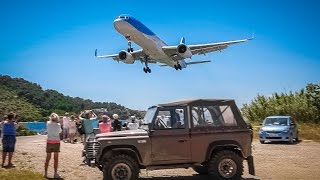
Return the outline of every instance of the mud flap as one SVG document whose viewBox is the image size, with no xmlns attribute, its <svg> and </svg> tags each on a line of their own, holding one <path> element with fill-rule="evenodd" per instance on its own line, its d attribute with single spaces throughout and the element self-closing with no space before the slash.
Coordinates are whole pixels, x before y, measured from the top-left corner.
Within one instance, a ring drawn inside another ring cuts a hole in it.
<svg viewBox="0 0 320 180">
<path fill-rule="evenodd" d="M 255 174 L 254 163 L 253 156 L 248 156 L 247 158 L 248 168 L 249 174 L 250 174 L 254 176 Z"/>
</svg>

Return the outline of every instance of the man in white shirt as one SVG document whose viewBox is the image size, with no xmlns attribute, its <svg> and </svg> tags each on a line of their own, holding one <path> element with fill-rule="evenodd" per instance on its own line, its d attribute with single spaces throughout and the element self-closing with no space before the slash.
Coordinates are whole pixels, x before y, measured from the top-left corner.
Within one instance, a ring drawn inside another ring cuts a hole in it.
<svg viewBox="0 0 320 180">
<path fill-rule="evenodd" d="M 135 116 L 131 116 L 130 118 L 131 122 L 128 123 L 127 128 L 129 130 L 136 130 L 139 128 L 139 124 L 136 122 L 136 117 Z"/>
</svg>

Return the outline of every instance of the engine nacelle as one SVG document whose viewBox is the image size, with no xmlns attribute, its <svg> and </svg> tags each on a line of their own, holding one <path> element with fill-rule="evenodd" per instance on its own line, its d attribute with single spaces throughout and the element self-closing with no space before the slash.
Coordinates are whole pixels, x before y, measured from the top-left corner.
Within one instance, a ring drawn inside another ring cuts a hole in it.
<svg viewBox="0 0 320 180">
<path fill-rule="evenodd" d="M 120 61 L 121 59 L 124 63 L 128 64 L 132 64 L 134 63 L 134 59 L 132 55 L 128 52 L 124 50 L 122 50 L 119 54 L 119 56 L 118 54 Z"/>
<path fill-rule="evenodd" d="M 191 52 L 189 47 L 188 46 L 184 44 L 180 44 L 179 46 L 178 44 L 177 51 L 178 53 L 181 57 L 186 58 L 191 58 L 192 56 L 192 52 Z"/>
</svg>

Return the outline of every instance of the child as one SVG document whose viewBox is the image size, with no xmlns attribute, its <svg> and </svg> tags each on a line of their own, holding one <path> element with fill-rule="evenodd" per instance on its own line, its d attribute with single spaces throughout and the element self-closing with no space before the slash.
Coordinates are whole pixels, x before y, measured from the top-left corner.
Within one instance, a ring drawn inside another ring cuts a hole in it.
<svg viewBox="0 0 320 180">
<path fill-rule="evenodd" d="M 6 167 L 15 167 L 15 166 L 12 162 L 12 160 L 13 154 L 15 150 L 16 136 L 16 124 L 14 121 L 14 117 L 15 117 L 14 113 L 11 112 L 7 117 L 7 119 L 3 122 L 2 127 L 2 142 L 3 146 L 2 159 L 2 163 L 1 167 L 3 168 L 6 166 L 4 166 L 7 154 L 9 154 L 8 157 L 8 166 Z"/>
<path fill-rule="evenodd" d="M 49 162 L 51 158 L 51 154 L 54 153 L 54 178 L 61 178 L 61 176 L 57 173 L 58 165 L 58 160 L 60 149 L 60 133 L 62 132 L 60 123 L 59 122 L 59 117 L 56 113 L 52 113 L 50 116 L 50 120 L 47 123 L 47 131 L 48 135 L 46 151 L 47 153 L 45 164 L 45 172 L 44 177 L 47 178 L 47 173 Z"/>
</svg>

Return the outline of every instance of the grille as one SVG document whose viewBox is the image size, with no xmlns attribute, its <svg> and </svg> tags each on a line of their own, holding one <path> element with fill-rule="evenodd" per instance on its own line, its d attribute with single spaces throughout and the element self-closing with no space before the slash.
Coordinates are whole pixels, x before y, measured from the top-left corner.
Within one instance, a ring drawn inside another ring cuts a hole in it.
<svg viewBox="0 0 320 180">
<path fill-rule="evenodd" d="M 282 131 L 265 131 L 268 133 L 282 133 Z"/>
<path fill-rule="evenodd" d="M 96 141 L 88 141 L 87 143 L 86 154 L 86 158 L 92 160 L 96 159 L 96 156 L 100 148 L 100 143 Z"/>
</svg>

